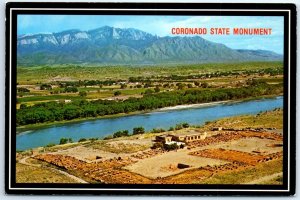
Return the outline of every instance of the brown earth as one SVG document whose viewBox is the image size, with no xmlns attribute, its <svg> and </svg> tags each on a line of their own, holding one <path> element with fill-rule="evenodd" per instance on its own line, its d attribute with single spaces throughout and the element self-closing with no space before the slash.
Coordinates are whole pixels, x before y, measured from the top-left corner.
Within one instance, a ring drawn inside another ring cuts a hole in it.
<svg viewBox="0 0 300 200">
<path fill-rule="evenodd" d="M 282 158 L 282 135 L 275 133 L 263 131 L 251 131 L 220 131 L 215 134 L 203 140 L 196 141 L 189 143 L 187 148 L 175 151 L 164 151 L 160 149 L 150 149 L 133 153 L 122 154 L 112 153 L 106 154 L 101 150 L 90 149 L 87 147 L 78 147 L 64 151 L 60 151 L 53 153 L 38 154 L 34 158 L 54 165 L 69 173 L 82 178 L 90 183 L 125 184 L 150 184 L 179 183 L 183 184 L 190 183 L 198 183 L 214 175 L 227 173 L 235 171 L 242 171 L 246 169 L 255 167 L 258 164 Z M 190 167 L 183 169 L 178 168 L 179 163 L 185 164 Z M 100 153 L 103 155 L 100 159 L 95 159 Z M 79 151 L 89 150 L 84 153 Z"/>
<path fill-rule="evenodd" d="M 280 152 L 268 155 L 258 155 L 245 152 L 242 152 L 234 150 L 228 150 L 220 148 L 218 149 L 207 149 L 190 153 L 190 155 L 193 155 L 202 157 L 211 158 L 229 161 L 236 162 L 245 163 L 243 164 L 253 165 L 253 166 L 260 162 L 267 161 L 279 158 L 281 155 L 282 157 L 282 152 Z"/>
</svg>

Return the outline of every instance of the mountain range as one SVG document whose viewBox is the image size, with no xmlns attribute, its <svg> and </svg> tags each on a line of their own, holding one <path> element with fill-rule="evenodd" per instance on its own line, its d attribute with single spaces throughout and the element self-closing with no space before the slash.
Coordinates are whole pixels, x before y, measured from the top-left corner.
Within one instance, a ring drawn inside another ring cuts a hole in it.
<svg viewBox="0 0 300 200">
<path fill-rule="evenodd" d="M 206 40 L 199 36 L 187 37 L 173 36 L 159 37 L 143 31 L 132 28 L 124 28 L 124 29 L 105 26 L 90 31 L 70 30 L 57 33 L 48 33 L 28 35 L 19 35 L 17 38 L 17 61 L 18 65 L 68 64 L 121 64 L 135 64 L 139 65 L 150 64 L 173 63 L 200 63 L 223 62 L 258 61 L 268 61 L 283 60 L 283 56 L 272 51 L 258 50 L 232 49 L 220 43 L 216 43 Z"/>
</svg>

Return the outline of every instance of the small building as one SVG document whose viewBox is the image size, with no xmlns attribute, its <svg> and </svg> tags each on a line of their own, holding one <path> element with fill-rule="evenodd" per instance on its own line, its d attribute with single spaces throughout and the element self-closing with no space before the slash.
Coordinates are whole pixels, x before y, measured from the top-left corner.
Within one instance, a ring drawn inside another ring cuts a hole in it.
<svg viewBox="0 0 300 200">
<path fill-rule="evenodd" d="M 185 141 L 186 136 L 182 135 L 172 135 L 172 138 L 174 141 L 183 142 Z"/>
<path fill-rule="evenodd" d="M 156 142 L 161 142 L 165 144 L 169 144 L 173 142 L 182 143 L 186 143 L 199 140 L 203 140 L 207 137 L 207 133 L 205 132 L 201 133 L 196 131 L 191 132 L 193 133 L 189 132 L 188 133 L 172 134 L 156 136 Z"/>
<path fill-rule="evenodd" d="M 207 133 L 205 131 L 204 133 L 194 134 L 187 135 L 186 134 L 185 139 L 184 141 L 186 142 L 190 142 L 199 140 L 203 140 L 207 137 Z"/>
<path fill-rule="evenodd" d="M 159 135 L 161 136 L 156 136 L 155 141 L 156 139 L 156 142 L 168 143 L 172 142 L 172 135 Z"/>
</svg>

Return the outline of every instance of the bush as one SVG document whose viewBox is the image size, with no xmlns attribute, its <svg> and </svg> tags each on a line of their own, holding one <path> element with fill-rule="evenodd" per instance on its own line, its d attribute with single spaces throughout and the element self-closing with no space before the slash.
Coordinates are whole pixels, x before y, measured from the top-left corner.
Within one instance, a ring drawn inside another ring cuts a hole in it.
<svg viewBox="0 0 300 200">
<path fill-rule="evenodd" d="M 122 94 L 121 93 L 120 91 L 115 91 L 114 94 L 114 96 L 118 96 Z"/>
<path fill-rule="evenodd" d="M 142 127 L 137 127 L 133 128 L 133 135 L 140 134 L 141 134 L 145 133 L 145 129 Z"/>
<path fill-rule="evenodd" d="M 97 138 L 89 138 L 90 141 L 93 142 L 99 139 Z"/>
<path fill-rule="evenodd" d="M 103 140 L 108 140 L 113 139 L 113 136 L 111 135 L 109 135 L 105 137 L 104 136 Z"/>
<path fill-rule="evenodd" d="M 165 132 L 165 130 L 161 128 L 159 129 L 155 129 L 155 128 L 150 132 L 155 133 L 160 133 Z"/>
<path fill-rule="evenodd" d="M 45 146 L 47 147 L 52 147 L 56 145 L 57 144 L 51 143 L 50 143 Z"/>
<path fill-rule="evenodd" d="M 43 84 L 41 85 L 40 86 L 40 90 L 51 90 L 52 88 L 52 86 L 48 84 Z"/>
<path fill-rule="evenodd" d="M 171 127 L 167 130 L 170 131 L 174 131 L 174 127 Z"/>
<path fill-rule="evenodd" d="M 169 145 L 168 144 L 164 144 L 163 147 L 164 149 L 168 151 L 173 150 L 175 150 L 179 148 L 179 146 L 175 143 Z"/>
<path fill-rule="evenodd" d="M 80 91 L 79 94 L 79 96 L 84 97 L 88 96 L 87 95 L 87 92 L 85 91 Z"/>
<path fill-rule="evenodd" d="M 114 133 L 113 136 L 113 138 L 121 137 L 125 136 L 129 136 L 129 131 L 127 130 L 122 130 L 124 131 L 119 131 Z"/>
<path fill-rule="evenodd" d="M 182 124 L 176 124 L 175 129 L 175 130 L 179 130 L 183 128 Z"/>
<path fill-rule="evenodd" d="M 78 88 L 74 87 L 66 87 L 64 90 L 64 92 L 69 93 L 74 93 L 78 92 Z"/>
<path fill-rule="evenodd" d="M 20 87 L 21 88 L 17 88 L 17 91 L 20 92 L 30 92 L 30 90 L 29 89 Z"/>
<path fill-rule="evenodd" d="M 84 142 L 88 140 L 86 138 L 82 138 L 77 141 L 79 142 Z"/>
<path fill-rule="evenodd" d="M 127 85 L 125 84 L 121 84 L 120 88 L 123 89 L 127 88 Z"/>
<path fill-rule="evenodd" d="M 157 85 L 154 90 L 156 93 L 160 92 L 160 89 Z"/>
<path fill-rule="evenodd" d="M 156 144 L 155 142 L 151 148 L 152 149 L 158 149 L 159 148 L 163 149 L 164 146 L 163 143 L 159 142 L 156 142 Z"/>
<path fill-rule="evenodd" d="M 60 141 L 59 145 L 60 144 L 64 144 L 68 143 L 68 138 L 61 138 Z"/>
<path fill-rule="evenodd" d="M 187 123 L 182 123 L 182 127 L 185 128 L 187 128 L 191 126 Z"/>
</svg>

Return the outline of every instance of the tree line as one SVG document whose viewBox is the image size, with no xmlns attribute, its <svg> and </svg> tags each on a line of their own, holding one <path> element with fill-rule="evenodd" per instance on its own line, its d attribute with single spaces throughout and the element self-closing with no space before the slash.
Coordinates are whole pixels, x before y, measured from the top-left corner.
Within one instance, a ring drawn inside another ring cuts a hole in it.
<svg viewBox="0 0 300 200">
<path fill-rule="evenodd" d="M 187 104 L 206 103 L 208 102 L 219 101 L 241 99 L 249 97 L 256 97 L 264 95 L 279 94 L 283 92 L 283 84 L 268 84 L 264 82 L 253 80 L 247 87 L 237 88 L 230 88 L 210 89 L 204 90 L 192 89 L 181 91 L 164 92 L 145 95 L 141 98 L 130 98 L 123 101 L 101 100 L 92 101 L 80 100 L 76 100 L 70 103 L 56 102 L 39 103 L 32 106 L 22 106 L 21 109 L 17 110 L 16 119 L 17 126 L 31 124 L 68 120 L 80 118 L 94 117 L 117 114 L 120 113 L 128 113 L 136 111 L 143 111 L 178 105 Z"/>
</svg>

